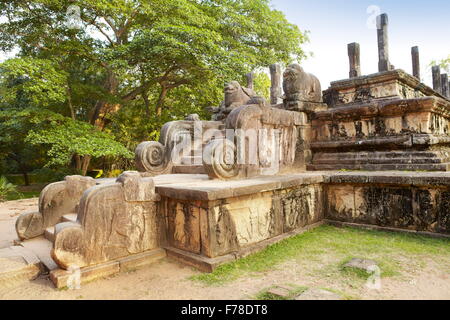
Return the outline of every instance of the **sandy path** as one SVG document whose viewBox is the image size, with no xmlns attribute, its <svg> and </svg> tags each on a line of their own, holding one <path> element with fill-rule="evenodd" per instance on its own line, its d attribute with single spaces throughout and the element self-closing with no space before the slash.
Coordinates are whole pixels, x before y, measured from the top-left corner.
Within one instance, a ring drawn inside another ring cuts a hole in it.
<svg viewBox="0 0 450 320">
<path fill-rule="evenodd" d="M 17 237 L 15 230 L 15 222 L 17 218 L 21 213 L 29 211 L 38 211 L 38 198 L 34 198 L 29 199 L 5 202 L 0 202 L 0 248 L 10 247 L 13 243 L 13 242 Z"/>
<path fill-rule="evenodd" d="M 250 299 L 262 290 L 273 285 L 294 284 L 303 286 L 336 289 L 356 298 L 367 299 L 450 299 L 450 277 L 430 261 L 425 268 L 420 268 L 412 271 L 406 276 L 382 279 L 382 287 L 381 291 L 369 290 L 362 285 L 357 286 L 347 282 L 311 272 L 312 268 L 318 268 L 313 262 L 300 263 L 293 261 L 287 262 L 270 271 L 252 276 L 248 276 L 221 286 L 206 286 L 200 283 L 189 280 L 190 276 L 200 273 L 196 270 L 168 260 L 163 260 L 155 265 L 139 270 L 86 284 L 79 290 L 55 290 L 49 278 L 43 277 L 31 282 L 26 282 L 12 288 L 0 288 L 0 299 L 169 299 Z M 31 210 L 37 210 L 37 199 L 0 203 L 0 245 L 9 246 L 16 237 L 14 229 L 15 220 L 20 213 Z"/>
</svg>

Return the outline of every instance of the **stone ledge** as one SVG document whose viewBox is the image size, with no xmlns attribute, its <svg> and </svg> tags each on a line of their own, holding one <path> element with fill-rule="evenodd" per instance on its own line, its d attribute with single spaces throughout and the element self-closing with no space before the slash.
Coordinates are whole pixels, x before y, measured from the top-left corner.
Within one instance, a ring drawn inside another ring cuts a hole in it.
<svg viewBox="0 0 450 320">
<path fill-rule="evenodd" d="M 41 274 L 43 268 L 37 256 L 29 250 L 20 246 L 13 246 L 8 248 L 0 249 L 0 286 L 7 287 L 18 282 L 34 280 Z"/>
<path fill-rule="evenodd" d="M 338 227 L 350 227 L 363 229 L 368 230 L 382 231 L 389 232 L 397 232 L 411 234 L 435 238 L 446 239 L 450 239 L 450 235 L 446 234 L 430 232 L 422 231 L 409 230 L 390 227 L 384 227 L 373 225 L 353 223 L 337 221 L 335 220 L 325 219 L 322 221 L 326 224 Z"/>
<path fill-rule="evenodd" d="M 211 201 L 248 195 L 256 193 L 271 191 L 303 185 L 321 183 L 324 181 L 323 174 L 311 172 L 312 173 L 295 174 L 291 175 L 267 176 L 243 180 L 226 181 L 208 180 L 199 179 L 197 182 L 188 182 L 186 183 L 180 182 L 172 184 L 156 186 L 156 192 L 164 197 L 181 200 L 188 200 Z"/>
<path fill-rule="evenodd" d="M 120 273 L 131 271 L 151 264 L 167 256 L 164 249 L 159 248 L 149 251 L 129 256 L 105 263 L 80 269 L 81 275 L 81 284 L 90 282 L 97 279 L 111 276 Z M 56 288 L 60 289 L 67 287 L 69 278 L 74 273 L 61 269 L 51 270 L 50 277 Z"/>
<path fill-rule="evenodd" d="M 345 183 L 356 184 L 390 184 L 408 186 L 441 186 L 445 187 L 450 186 L 450 172 L 413 172 L 391 171 L 376 171 L 372 172 L 335 172 L 325 175 L 324 183 L 329 184 L 341 184 Z"/>
<path fill-rule="evenodd" d="M 332 91 L 341 90 L 352 88 L 357 86 L 361 86 L 380 83 L 387 82 L 394 80 L 398 80 L 403 83 L 416 90 L 419 91 L 428 96 L 435 96 L 444 97 L 430 87 L 420 82 L 420 80 L 404 71 L 400 69 L 396 69 L 398 70 L 394 70 L 383 72 L 347 79 L 331 82 L 330 88 L 325 91 L 325 94 Z"/>
<path fill-rule="evenodd" d="M 245 257 L 252 254 L 263 250 L 267 247 L 286 239 L 306 232 L 325 224 L 321 221 L 280 235 L 248 246 L 243 248 L 238 252 L 213 258 L 210 258 L 175 248 L 171 247 L 166 247 L 167 255 L 175 260 L 191 266 L 198 269 L 203 272 L 211 273 L 219 266 Z"/>
</svg>

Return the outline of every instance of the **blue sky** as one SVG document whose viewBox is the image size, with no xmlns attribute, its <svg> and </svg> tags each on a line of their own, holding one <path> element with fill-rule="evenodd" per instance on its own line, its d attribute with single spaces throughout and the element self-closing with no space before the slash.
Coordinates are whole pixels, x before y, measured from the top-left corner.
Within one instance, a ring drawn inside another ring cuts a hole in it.
<svg viewBox="0 0 450 320">
<path fill-rule="evenodd" d="M 284 12 L 290 22 L 298 25 L 301 29 L 310 31 L 310 43 L 304 47 L 315 55 L 302 63 L 307 71 L 316 74 L 321 81 L 324 89 L 328 87 L 330 81 L 348 78 L 348 65 L 347 44 L 353 42 L 359 42 L 361 46 L 361 62 L 363 75 L 377 72 L 378 59 L 376 30 L 370 29 L 366 23 L 374 17 L 375 7 L 379 8 L 381 12 L 389 14 L 390 57 L 391 63 L 396 67 L 412 73 L 411 52 L 411 46 L 419 46 L 421 58 L 422 79 L 426 84 L 431 85 L 431 72 L 428 66 L 431 61 L 446 58 L 450 53 L 450 0 L 430 0 L 426 1 L 412 0 L 314 0 L 310 1 L 300 0 L 272 0 L 272 7 Z M 370 6 L 371 12 L 367 12 Z"/>
</svg>

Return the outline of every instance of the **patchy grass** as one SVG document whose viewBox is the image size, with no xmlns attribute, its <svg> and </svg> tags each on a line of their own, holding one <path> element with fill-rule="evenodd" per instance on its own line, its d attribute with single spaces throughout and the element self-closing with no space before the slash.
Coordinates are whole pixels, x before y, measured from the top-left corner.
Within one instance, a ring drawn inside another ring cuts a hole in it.
<svg viewBox="0 0 450 320">
<path fill-rule="evenodd" d="M 380 267 L 382 277 L 398 276 L 405 272 L 409 272 L 411 268 L 423 268 L 426 264 L 427 259 L 431 259 L 439 264 L 442 269 L 450 272 L 450 240 L 433 238 L 412 234 L 375 231 L 352 228 L 341 228 L 325 225 L 310 231 L 282 241 L 269 247 L 262 251 L 234 262 L 219 267 L 213 273 L 194 276 L 190 278 L 208 285 L 218 285 L 235 280 L 244 276 L 251 276 L 263 272 L 271 270 L 285 262 L 294 261 L 299 264 L 307 264 L 309 269 L 304 272 L 310 272 L 315 276 L 340 278 L 344 281 L 364 281 L 363 276 L 343 270 L 342 265 L 352 258 L 363 258 L 375 260 Z"/>
</svg>

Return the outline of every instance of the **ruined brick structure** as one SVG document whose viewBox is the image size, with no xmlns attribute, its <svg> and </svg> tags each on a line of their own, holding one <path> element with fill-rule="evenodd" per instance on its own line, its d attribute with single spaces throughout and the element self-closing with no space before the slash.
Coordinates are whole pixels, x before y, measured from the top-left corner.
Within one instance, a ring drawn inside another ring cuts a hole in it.
<svg viewBox="0 0 450 320">
<path fill-rule="evenodd" d="M 162 129 L 159 142 L 144 142 L 136 149 L 136 166 L 139 172 L 126 172 L 117 179 L 96 180 L 82 177 L 67 177 L 65 181 L 49 185 L 41 194 L 38 211 L 19 216 L 16 226 L 17 233 L 29 255 L 35 254 L 39 258 L 26 260 L 46 266 L 57 288 L 67 286 L 73 269 L 79 268 L 83 282 L 145 265 L 168 256 L 208 272 L 223 263 L 242 257 L 283 239 L 324 223 L 361 226 L 444 236 L 450 236 L 450 111 L 448 79 L 434 67 L 434 89 L 420 82 L 419 53 L 417 46 L 412 50 L 413 76 L 394 68 L 389 61 L 387 28 L 389 19 L 384 15 L 378 19 L 379 73 L 362 76 L 359 44 L 349 44 L 350 79 L 333 82 L 329 88 L 322 92 L 319 80 L 294 63 L 282 74 L 280 65 L 271 66 L 272 87 L 270 103 L 252 91 L 252 74 L 248 75 L 247 89 L 235 82 L 225 85 L 225 99 L 221 106 L 213 109 L 213 121 L 201 121 L 197 115 L 188 115 L 185 120 L 167 123 Z M 24 255 L 23 250 L 11 250 L 0 255 Z M 48 249 L 35 251 L 36 245 Z"/>
</svg>

